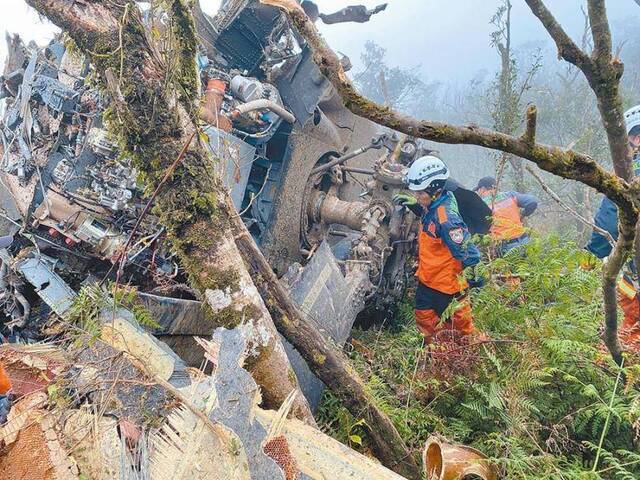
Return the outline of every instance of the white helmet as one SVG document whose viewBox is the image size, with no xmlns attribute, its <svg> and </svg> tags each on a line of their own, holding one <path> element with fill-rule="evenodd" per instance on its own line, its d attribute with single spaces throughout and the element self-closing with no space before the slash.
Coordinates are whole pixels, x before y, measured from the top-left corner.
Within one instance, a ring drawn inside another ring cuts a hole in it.
<svg viewBox="0 0 640 480">
<path fill-rule="evenodd" d="M 441 190 L 449 176 L 449 170 L 445 163 L 440 159 L 432 155 L 428 155 L 419 158 L 412 163 L 407 173 L 406 180 L 409 190 L 415 191 L 430 190 L 434 191 Z"/>
<path fill-rule="evenodd" d="M 634 127 L 640 126 L 640 105 L 637 105 L 627 110 L 624 114 L 624 118 L 626 126 L 627 131 L 628 135 Z"/>
</svg>

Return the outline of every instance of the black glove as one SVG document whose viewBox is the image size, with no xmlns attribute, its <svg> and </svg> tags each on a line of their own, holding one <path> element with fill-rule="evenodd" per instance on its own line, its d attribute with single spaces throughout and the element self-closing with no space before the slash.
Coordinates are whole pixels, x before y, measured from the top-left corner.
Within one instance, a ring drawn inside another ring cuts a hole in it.
<svg viewBox="0 0 640 480">
<path fill-rule="evenodd" d="M 484 277 L 481 273 L 477 271 L 476 266 L 470 267 L 465 270 L 465 277 L 470 289 L 475 288 L 480 288 L 484 287 L 486 283 L 486 279 Z"/>
<path fill-rule="evenodd" d="M 474 288 L 478 288 L 479 289 L 485 286 L 486 282 L 484 278 L 485 277 L 480 276 L 467 280 L 470 289 Z"/>
</svg>

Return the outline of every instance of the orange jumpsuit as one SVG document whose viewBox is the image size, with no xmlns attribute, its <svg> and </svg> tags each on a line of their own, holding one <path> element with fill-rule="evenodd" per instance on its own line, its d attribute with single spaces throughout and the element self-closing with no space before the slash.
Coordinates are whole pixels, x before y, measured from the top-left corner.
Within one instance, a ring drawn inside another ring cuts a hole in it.
<svg viewBox="0 0 640 480">
<path fill-rule="evenodd" d="M 621 340 L 625 343 L 632 344 L 638 344 L 640 347 L 640 300 L 638 297 L 636 288 L 631 280 L 628 272 L 624 272 L 617 285 L 618 301 L 623 312 L 624 316 L 620 331 Z"/>
<path fill-rule="evenodd" d="M 535 196 L 512 191 L 496 193 L 493 189 L 480 188 L 477 192 L 483 200 L 492 210 L 492 215 L 491 238 L 499 244 L 498 253 L 501 256 L 511 250 L 527 244 L 529 241 L 529 237 L 523 225 L 522 216 L 527 216 L 532 214 L 537 208 L 538 202 Z"/>
<path fill-rule="evenodd" d="M 480 259 L 480 254 L 476 246 L 469 242 L 470 235 L 466 226 L 459 214 L 455 197 L 449 192 L 444 191 L 442 196 L 432 203 L 423 215 L 418 241 L 419 254 L 417 275 L 419 283 L 416 295 L 415 314 L 417 327 L 429 343 L 436 333 L 446 327 L 455 331 L 464 336 L 474 332 L 473 318 L 467 294 L 468 284 L 461 276 L 463 269 L 478 263 Z M 440 321 L 443 313 L 455 298 L 460 303 L 447 322 Z"/>
<path fill-rule="evenodd" d="M 1 362 L 0 365 L 0 395 L 6 395 L 9 391 L 11 388 L 11 384 L 8 376 Z"/>
</svg>

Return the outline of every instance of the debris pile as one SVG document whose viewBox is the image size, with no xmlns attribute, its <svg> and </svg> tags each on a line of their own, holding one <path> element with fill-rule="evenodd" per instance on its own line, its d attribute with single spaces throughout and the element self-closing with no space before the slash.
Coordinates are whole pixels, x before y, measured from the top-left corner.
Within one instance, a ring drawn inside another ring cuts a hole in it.
<svg viewBox="0 0 640 480">
<path fill-rule="evenodd" d="M 286 402 L 278 412 L 259 409 L 260 391 L 253 379 L 242 367 L 247 348 L 245 327 L 216 330 L 212 340 L 199 340 L 212 374 L 185 367 L 173 353 L 165 348 L 166 356 L 175 360 L 169 372 L 163 369 L 164 359 L 130 346 L 155 344 L 153 337 L 138 328 L 127 311 L 104 311 L 100 318 L 100 332 L 92 343 L 84 332 L 79 338 L 65 338 L 66 348 L 50 345 L 26 346 L 7 345 L 0 347 L 0 357 L 12 384 L 37 383 L 39 387 L 17 395 L 6 424 L 0 427 L 0 465 L 7 478 L 58 479 L 77 479 L 81 473 L 92 478 L 183 478 L 188 479 L 233 478 L 319 478 L 332 476 L 357 478 L 400 479 L 397 475 L 300 421 L 287 419 L 293 398 Z M 118 324 L 122 341 L 114 342 L 112 324 Z"/>
</svg>

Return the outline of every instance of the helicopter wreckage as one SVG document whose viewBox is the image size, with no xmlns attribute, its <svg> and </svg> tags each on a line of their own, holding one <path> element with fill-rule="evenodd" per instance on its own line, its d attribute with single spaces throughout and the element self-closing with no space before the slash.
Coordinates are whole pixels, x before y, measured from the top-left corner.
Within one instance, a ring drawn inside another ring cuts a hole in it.
<svg viewBox="0 0 640 480">
<path fill-rule="evenodd" d="M 195 18 L 201 45 L 198 62 L 203 87 L 201 121 L 217 170 L 226 183 L 235 208 L 272 267 L 289 290 L 294 301 L 322 333 L 341 346 L 346 341 L 358 314 L 388 314 L 402 297 L 412 276 L 411 259 L 414 252 L 418 219 L 391 200 L 404 186 L 403 178 L 412 161 L 428 151 L 422 143 L 389 132 L 351 113 L 313 62 L 310 51 L 277 9 L 246 1 L 226 3 L 213 19 L 196 9 Z M 143 214 L 150 197 L 141 187 L 130 159 L 120 153 L 102 121 L 107 99 L 90 83 L 91 66 L 56 39 L 41 49 L 12 36 L 0 88 L 6 104 L 0 130 L 3 152 L 0 173 L 2 209 L 0 221 L 0 336 L 3 342 L 29 343 L 43 339 L 43 326 L 52 312 L 64 318 L 84 285 L 112 282 L 134 286 L 141 301 L 151 311 L 158 325 L 152 333 L 169 345 L 190 365 L 200 365 L 201 350 L 193 348 L 195 336 L 210 337 L 216 325 L 209 325 L 156 216 Z M 454 183 L 450 184 L 471 231 L 485 232 L 489 210 L 478 196 Z M 291 345 L 285 346 L 309 404 L 317 406 L 323 388 Z M 358 265 L 365 275 L 350 275 L 352 265 Z"/>
</svg>

